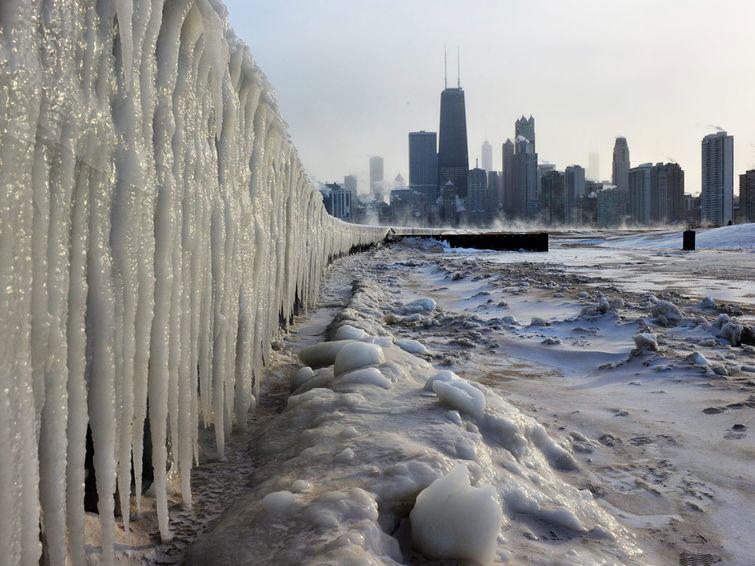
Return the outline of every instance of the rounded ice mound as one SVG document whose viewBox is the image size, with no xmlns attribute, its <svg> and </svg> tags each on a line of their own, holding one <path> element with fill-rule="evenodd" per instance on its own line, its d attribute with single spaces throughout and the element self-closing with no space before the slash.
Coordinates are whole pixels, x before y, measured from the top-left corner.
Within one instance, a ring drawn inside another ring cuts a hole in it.
<svg viewBox="0 0 755 566">
<path fill-rule="evenodd" d="M 303 348 L 299 353 L 298 357 L 303 364 L 314 368 L 318 368 L 332 365 L 337 355 L 343 347 L 354 342 L 351 340 L 335 340 L 337 341 L 322 342 Z"/>
<path fill-rule="evenodd" d="M 420 342 L 416 340 L 410 339 L 399 339 L 395 340 L 395 344 L 400 348 L 405 351 L 412 354 L 419 355 L 427 354 L 428 352 L 427 348 Z"/>
<path fill-rule="evenodd" d="M 433 390 L 436 394 L 441 402 L 463 413 L 476 417 L 482 416 L 486 406 L 486 401 L 483 392 L 464 379 L 459 378 L 447 381 L 435 380 L 432 385 Z"/>
<path fill-rule="evenodd" d="M 471 485 L 466 465 L 456 465 L 448 474 L 436 480 L 420 493 L 410 514 L 410 519 L 413 545 L 428 558 L 472 561 L 482 564 L 491 564 L 496 557 L 497 537 L 501 527 L 502 511 L 494 488 L 490 486 L 476 488 Z"/>
<path fill-rule="evenodd" d="M 406 304 L 401 308 L 402 314 L 412 314 L 432 311 L 436 308 L 437 304 L 432 298 L 421 298 Z"/>
<path fill-rule="evenodd" d="M 338 379 L 338 383 L 351 383 L 372 385 L 386 389 L 390 389 L 391 385 L 391 381 L 383 375 L 383 374 L 377 367 L 367 367 L 348 372 L 340 375 Z"/>
<path fill-rule="evenodd" d="M 348 324 L 342 324 L 336 331 L 334 336 L 335 340 L 361 340 L 367 336 L 367 332 L 360 328 L 358 328 Z"/>
<path fill-rule="evenodd" d="M 292 376 L 290 386 L 291 391 L 295 391 L 314 376 L 314 372 L 310 366 L 304 366 L 298 370 L 294 376 Z"/>
<path fill-rule="evenodd" d="M 335 358 L 334 373 L 337 376 L 353 370 L 369 366 L 375 366 L 385 362 L 385 357 L 381 347 L 374 344 L 358 342 L 351 342 L 340 349 Z"/>
</svg>

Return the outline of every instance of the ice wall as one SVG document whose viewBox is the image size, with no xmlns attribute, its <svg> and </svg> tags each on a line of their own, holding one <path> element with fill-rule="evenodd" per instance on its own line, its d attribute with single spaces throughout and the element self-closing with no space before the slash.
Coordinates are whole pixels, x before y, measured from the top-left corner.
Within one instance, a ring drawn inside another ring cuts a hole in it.
<svg viewBox="0 0 755 566">
<path fill-rule="evenodd" d="M 328 216 L 292 145 L 269 86 L 247 49 L 230 30 L 224 6 L 215 0 L 1 0 L 0 5 L 0 455 L 0 544 L 3 563 L 38 564 L 44 539 L 50 564 L 84 563 L 84 481 L 87 426 L 91 427 L 105 562 L 112 562 L 116 488 L 127 533 L 130 495 L 140 504 L 144 421 L 149 419 L 160 532 L 169 538 L 165 470 L 177 471 L 185 503 L 191 501 L 190 474 L 198 456 L 197 426 L 213 425 L 220 453 L 232 425 L 243 426 L 247 410 L 253 405 L 264 356 L 282 317 L 290 316 L 296 297 L 306 305 L 316 296 L 321 272 L 328 258 L 383 238 L 386 230 L 345 224 Z M 130 489 L 132 464 L 137 493 Z"/>
</svg>

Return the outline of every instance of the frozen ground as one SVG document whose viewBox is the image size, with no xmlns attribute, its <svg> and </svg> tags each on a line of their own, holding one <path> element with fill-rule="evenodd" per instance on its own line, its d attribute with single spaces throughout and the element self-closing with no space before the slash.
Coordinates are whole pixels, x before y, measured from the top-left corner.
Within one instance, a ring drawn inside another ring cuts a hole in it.
<svg viewBox="0 0 755 566">
<path fill-rule="evenodd" d="M 640 250 L 591 237 L 588 246 L 571 237 L 555 241 L 549 254 L 457 252 L 413 241 L 337 261 L 327 277 L 320 309 L 299 320 L 273 353 L 259 411 L 249 419 L 247 432 L 234 434 L 230 461 L 199 466 L 196 477 L 211 475 L 234 490 L 231 503 L 209 494 L 184 516 L 186 538 L 148 557 L 161 562 L 182 558 L 191 564 L 450 563 L 454 561 L 559 564 L 751 564 L 755 507 L 753 420 L 755 413 L 755 356 L 749 324 L 753 321 L 755 253 L 709 250 L 687 254 L 652 248 Z M 184 554 L 185 545 L 208 526 Z"/>
</svg>

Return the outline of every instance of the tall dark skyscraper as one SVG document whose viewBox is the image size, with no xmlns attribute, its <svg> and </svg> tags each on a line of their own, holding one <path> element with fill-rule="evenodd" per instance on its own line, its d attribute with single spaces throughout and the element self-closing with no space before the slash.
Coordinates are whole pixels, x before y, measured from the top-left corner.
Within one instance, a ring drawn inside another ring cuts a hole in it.
<svg viewBox="0 0 755 566">
<path fill-rule="evenodd" d="M 622 137 L 616 137 L 613 153 L 612 178 L 612 184 L 624 190 L 628 190 L 629 184 L 630 156 L 626 138 Z"/>
<path fill-rule="evenodd" d="M 505 215 L 510 217 L 513 216 L 513 195 L 514 185 L 513 181 L 514 171 L 514 143 L 508 138 L 502 145 L 502 177 L 501 181 L 502 189 L 502 196 L 500 205 Z"/>
<path fill-rule="evenodd" d="M 433 132 L 420 131 L 408 133 L 409 147 L 409 187 L 425 195 L 428 205 L 434 204 L 439 195 L 438 174 L 437 134 Z"/>
<path fill-rule="evenodd" d="M 755 222 L 755 169 L 751 169 L 740 175 L 739 193 L 740 201 L 740 223 Z"/>
<path fill-rule="evenodd" d="M 513 189 L 512 193 L 513 199 L 512 208 L 513 216 L 520 218 L 533 219 L 537 217 L 540 205 L 537 192 L 537 166 L 538 156 L 534 149 L 534 145 L 525 137 L 520 135 L 516 138 L 513 162 Z"/>
<path fill-rule="evenodd" d="M 733 136 L 728 135 L 724 130 L 705 136 L 702 142 L 702 181 L 701 202 L 702 222 L 718 226 L 722 226 L 733 220 Z"/>
<path fill-rule="evenodd" d="M 533 152 L 536 152 L 535 133 L 535 121 L 531 114 L 528 119 L 523 116 L 515 122 L 515 137 L 517 138 L 521 136 L 527 139 L 531 143 Z"/>
<path fill-rule="evenodd" d="M 468 149 L 464 92 L 461 86 L 459 77 L 456 88 L 448 88 L 446 79 L 445 87 L 441 94 L 438 161 L 439 169 L 439 185 L 444 186 L 449 180 L 453 182 L 458 196 L 465 198 L 467 194 L 467 178 L 469 170 Z"/>
</svg>

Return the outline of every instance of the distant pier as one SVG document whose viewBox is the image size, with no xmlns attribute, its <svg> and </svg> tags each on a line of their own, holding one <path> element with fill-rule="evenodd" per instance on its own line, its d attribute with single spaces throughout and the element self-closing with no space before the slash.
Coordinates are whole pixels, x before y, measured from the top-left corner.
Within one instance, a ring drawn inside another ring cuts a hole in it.
<svg viewBox="0 0 755 566">
<path fill-rule="evenodd" d="M 469 248 L 485 250 L 506 251 L 512 251 L 547 252 L 549 248 L 549 234 L 545 232 L 510 232 L 488 231 L 460 231 L 437 229 L 409 228 L 392 228 L 386 237 L 387 241 L 398 241 L 407 237 L 412 237 L 426 239 L 434 239 L 445 241 L 453 248 Z"/>
</svg>

